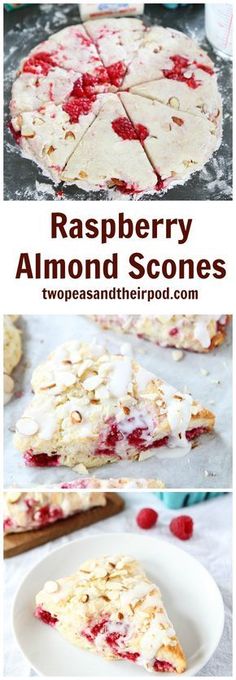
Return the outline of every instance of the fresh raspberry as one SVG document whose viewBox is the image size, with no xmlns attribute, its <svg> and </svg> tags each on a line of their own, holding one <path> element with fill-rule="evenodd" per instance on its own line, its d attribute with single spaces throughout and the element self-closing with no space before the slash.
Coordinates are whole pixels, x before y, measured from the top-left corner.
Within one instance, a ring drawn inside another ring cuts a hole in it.
<svg viewBox="0 0 236 680">
<path fill-rule="evenodd" d="M 153 666 L 153 670 L 157 672 L 172 672 L 176 670 L 173 666 L 173 665 L 166 661 L 156 659 Z"/>
<path fill-rule="evenodd" d="M 158 172 L 156 172 L 157 180 L 157 184 L 156 182 L 155 189 L 158 191 L 160 191 L 164 189 L 164 182 Z"/>
<path fill-rule="evenodd" d="M 7 125 L 13 137 L 17 144 L 21 143 L 20 142 L 21 136 L 21 132 L 15 130 L 12 124 L 12 122 L 9 122 L 8 125 Z"/>
<path fill-rule="evenodd" d="M 128 435 L 127 439 L 130 446 L 134 446 L 138 449 L 144 445 L 145 443 L 145 434 L 148 434 L 148 428 L 146 427 L 141 428 L 139 427 L 140 428 L 136 428 Z"/>
<path fill-rule="evenodd" d="M 210 75 L 214 75 L 214 71 L 210 66 L 196 62 L 194 62 L 194 64 L 197 68 L 202 70 L 208 74 Z"/>
<path fill-rule="evenodd" d="M 143 529 L 149 529 L 153 527 L 156 523 L 158 519 L 158 514 L 154 509 L 150 508 L 142 508 L 144 509 L 140 510 L 136 518 L 136 521 L 139 527 Z"/>
<path fill-rule="evenodd" d="M 70 119 L 70 123 L 73 124 L 78 122 L 81 115 L 87 115 L 90 111 L 92 106 L 93 100 L 86 97 L 82 97 L 78 99 L 74 97 L 70 97 L 62 106 L 63 110 L 68 114 Z"/>
<path fill-rule="evenodd" d="M 208 428 L 201 426 L 202 427 L 197 427 L 192 429 L 192 430 L 186 432 L 186 437 L 188 441 L 191 441 L 196 438 L 202 434 L 206 433 L 208 430 Z"/>
<path fill-rule="evenodd" d="M 182 515 L 177 517 L 176 517 L 171 521 L 169 526 L 170 530 L 175 536 L 181 540 L 187 540 L 191 538 L 193 533 L 193 521 L 191 517 L 187 515 Z"/>
<path fill-rule="evenodd" d="M 119 117 L 112 122 L 112 127 L 115 133 L 119 136 L 124 140 L 136 140 L 138 139 L 137 134 L 132 124 L 127 117 Z"/>
<path fill-rule="evenodd" d="M 49 455 L 45 453 L 33 454 L 32 450 L 29 450 L 25 452 L 24 457 L 25 464 L 34 467 L 53 467 L 59 465 L 60 456 L 58 454 L 54 454 L 50 456 Z"/>
<path fill-rule="evenodd" d="M 107 67 L 108 74 L 112 85 L 119 87 L 121 84 L 126 72 L 126 67 L 124 63 L 120 61 L 119 61 Z"/>
<path fill-rule="evenodd" d="M 57 65 L 53 58 L 49 53 L 45 52 L 40 52 L 33 55 L 24 63 L 23 68 L 23 72 L 27 72 L 32 73 L 38 75 L 42 75 L 47 76 L 49 71 Z"/>
<path fill-rule="evenodd" d="M 147 138 L 145 137 L 149 136 L 149 132 L 147 128 L 144 125 L 140 124 L 136 124 L 135 127 L 135 129 L 137 133 L 137 135 L 140 141 L 142 142 Z"/>
<path fill-rule="evenodd" d="M 171 337 L 174 336 L 176 336 L 178 333 L 179 332 L 177 327 L 172 327 L 174 328 L 170 329 L 169 334 Z"/>
<path fill-rule="evenodd" d="M 40 619 L 40 620 L 49 625 L 53 626 L 58 622 L 58 618 L 57 617 L 52 615 L 47 611 L 43 609 L 42 608 L 41 606 L 37 606 L 34 613 L 36 618 Z"/>
<path fill-rule="evenodd" d="M 169 58 L 173 61 L 174 65 L 172 69 L 164 69 L 163 74 L 165 78 L 182 82 L 186 83 L 190 89 L 195 89 L 200 86 L 200 82 L 196 80 L 194 74 L 188 79 L 184 74 L 186 70 L 191 64 L 187 58 L 175 55 Z"/>
</svg>

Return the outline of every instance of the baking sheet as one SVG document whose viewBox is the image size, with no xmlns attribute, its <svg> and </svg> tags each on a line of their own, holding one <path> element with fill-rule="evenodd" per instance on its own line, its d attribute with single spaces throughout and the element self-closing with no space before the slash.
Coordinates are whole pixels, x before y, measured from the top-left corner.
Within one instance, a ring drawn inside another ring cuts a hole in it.
<svg viewBox="0 0 236 680">
<path fill-rule="evenodd" d="M 231 488 L 232 482 L 231 464 L 232 450 L 231 416 L 232 408 L 231 379 L 232 373 L 231 336 L 230 330 L 225 344 L 207 355 L 185 352 L 182 360 L 178 362 L 174 361 L 171 349 L 158 347 L 146 341 L 131 336 L 102 331 L 87 317 L 67 315 L 32 315 L 21 317 L 16 324 L 22 329 L 23 358 L 14 373 L 17 394 L 5 408 L 4 487 L 15 486 L 22 488 L 44 485 L 53 485 L 78 478 L 78 473 L 66 467 L 50 468 L 31 468 L 24 465 L 21 454 L 14 449 L 12 442 L 14 426 L 32 396 L 30 382 L 33 369 L 46 358 L 49 352 L 59 344 L 65 341 L 77 338 L 83 341 L 90 341 L 95 338 L 112 351 L 117 351 L 124 342 L 130 342 L 134 356 L 147 369 L 155 373 L 181 391 L 188 391 L 216 414 L 216 432 L 201 437 L 196 447 L 183 457 L 180 449 L 181 458 L 161 458 L 158 453 L 143 462 L 119 462 L 92 469 L 89 474 L 102 478 L 116 477 L 147 478 L 160 478 L 169 488 Z"/>
<path fill-rule="evenodd" d="M 26 56 L 33 47 L 53 33 L 71 24 L 79 23 L 78 4 L 61 4 L 35 3 L 5 14 L 5 108 L 4 112 L 5 120 L 5 182 L 4 196 L 6 200 L 51 200 L 55 199 L 68 200 L 115 200 L 121 196 L 114 191 L 86 192 L 74 186 L 66 186 L 62 183 L 56 187 L 52 183 L 32 161 L 24 159 L 7 126 L 9 119 L 9 106 L 12 84 L 21 59 Z M 217 68 L 219 87 L 223 98 L 224 112 L 224 121 L 223 138 L 221 146 L 201 172 L 195 173 L 187 183 L 173 187 L 167 193 L 151 195 L 146 194 L 137 200 L 232 200 L 232 63 L 216 56 L 205 37 L 204 26 L 204 4 L 184 5 L 174 10 L 167 10 L 159 3 L 145 4 L 145 16 L 148 22 L 169 26 L 184 32 L 197 39 L 213 59 Z M 122 196 L 122 200 L 133 200 L 130 196 Z"/>
</svg>

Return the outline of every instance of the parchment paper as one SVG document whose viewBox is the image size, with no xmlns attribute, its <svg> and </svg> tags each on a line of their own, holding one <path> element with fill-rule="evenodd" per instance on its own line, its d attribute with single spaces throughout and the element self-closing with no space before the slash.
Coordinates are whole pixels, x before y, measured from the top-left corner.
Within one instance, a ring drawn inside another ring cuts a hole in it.
<svg viewBox="0 0 236 680">
<path fill-rule="evenodd" d="M 169 488 L 231 488 L 231 457 L 232 445 L 231 422 L 232 403 L 231 388 L 232 363 L 230 330 L 225 344 L 207 355 L 185 352 L 182 360 L 178 362 L 173 360 L 171 349 L 157 347 L 146 341 L 131 336 L 102 331 L 87 317 L 67 315 L 32 315 L 19 318 L 17 325 L 21 327 L 24 356 L 14 373 L 17 395 L 5 408 L 5 439 L 4 462 L 5 471 L 4 486 L 34 487 L 40 485 L 53 485 L 78 478 L 78 473 L 71 469 L 64 467 L 42 469 L 26 467 L 19 452 L 15 451 L 12 442 L 14 426 L 32 396 L 30 382 L 33 369 L 46 358 L 49 352 L 64 341 L 77 338 L 88 342 L 95 338 L 113 351 L 118 351 L 122 343 L 130 342 L 135 356 L 142 365 L 182 391 L 188 391 L 216 414 L 216 432 L 201 437 L 197 446 L 183 457 L 160 459 L 157 454 L 145 461 L 139 462 L 120 462 L 103 466 L 97 469 L 93 468 L 90 474 L 103 478 L 113 477 L 154 478 L 161 479 Z"/>
<path fill-rule="evenodd" d="M 5 200 L 51 200 L 55 199 L 68 200 L 114 200 L 121 197 L 114 191 L 85 192 L 74 186 L 67 186 L 62 183 L 56 187 L 52 183 L 32 161 L 24 159 L 7 126 L 9 119 L 9 102 L 11 98 L 11 90 L 20 61 L 39 43 L 53 33 L 71 24 L 75 24 L 80 22 L 78 4 L 48 3 L 34 3 L 20 9 L 5 13 L 5 138 L 4 148 L 5 152 Z M 176 10 L 166 10 L 161 3 L 145 4 L 145 23 L 158 24 L 185 32 L 199 42 L 213 60 L 217 68 L 219 88 L 223 98 L 224 114 L 223 140 L 219 149 L 201 172 L 196 172 L 187 183 L 174 187 L 165 193 L 152 195 L 146 194 L 139 200 L 232 200 L 232 63 L 216 56 L 205 37 L 204 24 L 204 5 L 184 4 Z M 131 196 L 122 196 L 122 200 L 134 200 Z"/>
</svg>

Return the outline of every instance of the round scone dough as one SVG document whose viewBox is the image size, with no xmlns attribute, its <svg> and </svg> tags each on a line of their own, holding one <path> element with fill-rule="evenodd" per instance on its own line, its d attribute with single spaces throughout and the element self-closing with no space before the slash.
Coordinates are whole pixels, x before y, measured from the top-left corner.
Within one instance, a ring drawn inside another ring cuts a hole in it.
<svg viewBox="0 0 236 680">
<path fill-rule="evenodd" d="M 4 355 L 3 359 L 4 375 L 4 404 L 8 403 L 12 396 L 14 388 L 14 381 L 11 375 L 12 372 L 20 360 L 22 352 L 21 337 L 21 333 L 19 329 L 14 324 L 13 320 L 17 319 L 17 316 L 6 315 L 4 318 Z"/>
<path fill-rule="evenodd" d="M 77 186 L 86 191 L 111 190 L 132 196 L 165 191 L 174 184 L 186 182 L 193 172 L 201 170 L 220 144 L 222 128 L 222 103 L 213 62 L 195 40 L 180 32 L 159 26 L 146 26 L 141 19 L 126 18 L 101 18 L 65 28 L 34 48 L 20 64 L 17 78 L 13 85 L 10 107 L 12 132 L 24 155 L 33 160 L 56 185 L 61 181 Z"/>
</svg>

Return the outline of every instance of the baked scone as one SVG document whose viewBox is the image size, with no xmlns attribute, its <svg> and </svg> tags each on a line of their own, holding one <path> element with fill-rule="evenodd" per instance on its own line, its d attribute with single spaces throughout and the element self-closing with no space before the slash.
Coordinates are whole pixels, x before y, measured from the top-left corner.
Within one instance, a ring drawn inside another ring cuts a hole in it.
<svg viewBox="0 0 236 680">
<path fill-rule="evenodd" d="M 19 329 L 15 326 L 14 322 L 18 316 L 4 315 L 4 327 L 3 331 L 4 335 L 4 354 L 3 358 L 4 378 L 4 404 L 7 404 L 11 399 L 14 389 L 14 381 L 11 375 L 14 369 L 19 362 L 22 354 L 21 333 Z"/>
<path fill-rule="evenodd" d="M 103 328 L 133 335 L 150 341 L 163 347 L 172 347 L 198 352 L 209 352 L 222 344 L 226 340 L 227 327 L 229 320 L 229 316 L 225 315 L 168 315 L 151 316 L 139 315 L 93 315 L 93 319 Z"/>
<path fill-rule="evenodd" d="M 182 447 L 187 445 L 187 440 L 191 440 L 201 434 L 212 430 L 215 420 L 214 415 L 188 394 L 183 394 L 144 368 L 126 354 L 111 354 L 101 346 L 94 343 L 90 345 L 76 341 L 72 341 L 64 344 L 51 353 L 47 361 L 33 372 L 32 385 L 35 395 L 16 425 L 14 444 L 19 451 L 23 452 L 26 463 L 37 466 L 52 465 L 65 465 L 72 467 L 82 463 L 88 468 L 122 460 L 139 460 L 154 453 L 154 449 L 165 444 Z"/>
<path fill-rule="evenodd" d="M 138 193 L 151 187 L 155 189 L 157 178 L 147 158 L 133 126 L 130 122 L 121 103 L 115 94 L 103 95 L 105 101 L 100 110 L 94 123 L 87 131 L 71 156 L 62 174 L 62 180 L 75 183 L 80 187 L 86 189 L 99 187 L 104 189 L 110 187 L 117 187 L 121 193 Z"/>
<path fill-rule="evenodd" d="M 10 490 L 3 493 L 4 503 L 3 511 L 4 521 L 4 532 L 5 534 L 29 531 L 41 528 L 71 515 L 88 510 L 89 508 L 106 505 L 106 498 L 103 493 L 53 492 L 24 492 L 17 490 Z"/>
<path fill-rule="evenodd" d="M 174 183 L 187 180 L 191 173 L 202 168 L 220 144 L 222 125 L 222 104 L 213 63 L 204 50 L 192 39 L 180 32 L 158 26 L 146 26 L 140 18 L 103 18 L 65 28 L 38 45 L 21 62 L 12 90 L 10 130 L 26 157 L 34 160 L 55 183 L 62 181 L 72 183 L 86 191 L 114 189 L 118 192 L 133 195 L 166 190 Z M 108 96 L 101 111 L 100 96 L 106 97 L 107 92 Z"/>
<path fill-rule="evenodd" d="M 113 478 L 103 479 L 97 478 L 90 476 L 92 477 L 86 477 L 69 482 L 65 482 L 61 484 L 61 488 L 68 489 L 128 489 L 161 489 L 166 488 L 164 484 L 161 480 L 155 479 L 149 479 L 117 478 Z"/>
<path fill-rule="evenodd" d="M 130 557 L 119 555 L 113 555 L 90 560 L 82 564 L 75 574 L 45 583 L 44 587 L 36 596 L 35 616 L 42 621 L 54 627 L 67 640 L 82 649 L 97 653 L 109 660 L 125 660 L 133 662 L 151 672 L 173 672 L 182 673 L 186 668 L 186 658 L 171 622 L 164 607 L 159 588 L 149 580 L 139 563 Z"/>
</svg>

